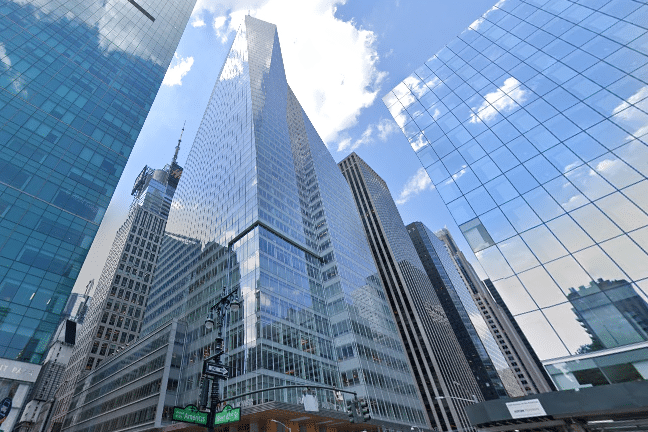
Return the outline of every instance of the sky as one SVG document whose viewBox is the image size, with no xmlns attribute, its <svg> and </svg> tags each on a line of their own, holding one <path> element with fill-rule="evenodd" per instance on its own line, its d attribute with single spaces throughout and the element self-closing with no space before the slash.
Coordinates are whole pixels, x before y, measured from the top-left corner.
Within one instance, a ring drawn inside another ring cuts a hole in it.
<svg viewBox="0 0 648 432">
<path fill-rule="evenodd" d="M 125 221 L 132 198 L 130 192 L 135 179 L 144 166 L 161 168 L 170 163 L 183 126 L 186 121 L 178 162 L 183 165 L 189 152 L 212 90 L 236 31 L 247 14 L 277 25 L 288 83 L 337 162 L 355 150 L 386 182 L 396 202 L 404 222 L 421 221 L 434 231 L 446 226 L 480 275 L 484 274 L 406 139 L 382 102 L 382 97 L 490 8 L 495 0 L 466 0 L 451 2 L 439 0 L 199 0 L 139 136 L 74 288 L 74 292 L 83 292 L 90 279 L 98 280 L 118 228 Z"/>
</svg>

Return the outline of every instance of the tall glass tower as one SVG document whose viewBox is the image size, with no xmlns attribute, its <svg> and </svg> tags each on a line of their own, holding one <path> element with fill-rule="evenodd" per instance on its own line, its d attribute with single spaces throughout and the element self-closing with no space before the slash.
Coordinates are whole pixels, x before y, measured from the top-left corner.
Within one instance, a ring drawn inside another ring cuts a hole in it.
<svg viewBox="0 0 648 432">
<path fill-rule="evenodd" d="M 502 0 L 382 99 L 403 131 L 492 282 L 561 389 L 648 378 L 648 330 L 644 324 L 648 286 L 648 149 L 645 135 L 648 130 L 648 68 L 648 6 L 640 2 L 595 1 Z"/>
<path fill-rule="evenodd" d="M 247 16 L 225 61 L 202 120 L 172 204 L 142 331 L 142 337 L 152 334 L 175 317 L 186 319 L 188 327 L 177 406 L 197 403 L 203 357 L 215 349 L 215 333 L 204 329 L 209 308 L 225 293 L 237 291 L 244 301 L 240 311 L 226 315 L 226 364 L 230 373 L 222 397 L 231 397 L 255 390 L 284 385 L 328 385 L 354 391 L 369 403 L 372 417 L 387 429 L 402 430 L 426 426 L 425 416 L 396 326 L 376 270 L 357 213 L 347 211 L 354 206 L 352 195 L 339 169 L 287 83 L 276 26 Z M 303 389 L 285 389 L 254 394 L 229 401 L 242 407 L 254 406 L 256 413 L 277 410 L 272 418 L 296 427 L 312 418 L 298 406 Z M 317 390 L 320 411 L 338 412 L 343 406 L 332 391 Z M 258 419 L 244 418 L 244 422 L 259 428 Z"/>
<path fill-rule="evenodd" d="M 455 305 L 443 298 L 446 292 L 455 289 L 452 285 L 448 286 L 443 281 L 430 278 L 427 263 L 421 262 L 419 248 L 410 237 L 388 188 L 383 179 L 356 154 L 352 153 L 338 164 L 351 188 L 373 256 L 392 308 L 397 318 L 397 324 L 406 348 L 429 420 L 434 430 L 472 430 L 464 409 L 473 402 L 507 397 L 507 392 L 464 307 L 462 317 L 457 313 Z M 490 355 L 497 355 L 496 360 L 501 360 L 502 369 L 506 369 L 506 363 L 491 337 L 493 351 Z M 483 336 L 491 336 L 486 328 Z"/>
<path fill-rule="evenodd" d="M 0 357 L 34 363 L 41 361 L 80 269 L 194 6 L 196 0 L 177 0 L 161 3 L 151 0 L 134 0 L 114 2 L 49 0 L 25 1 L 8 0 L 0 5 Z"/>
</svg>

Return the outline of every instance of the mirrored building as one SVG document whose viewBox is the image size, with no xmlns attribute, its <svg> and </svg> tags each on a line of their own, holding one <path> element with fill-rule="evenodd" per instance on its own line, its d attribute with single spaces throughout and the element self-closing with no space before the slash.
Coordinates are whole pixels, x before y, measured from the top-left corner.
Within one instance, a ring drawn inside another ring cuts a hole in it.
<svg viewBox="0 0 648 432">
<path fill-rule="evenodd" d="M 240 310 L 225 313 L 225 365 L 229 372 L 221 397 L 242 410 L 240 429 L 275 431 L 271 418 L 284 423 L 293 430 L 350 427 L 342 402 L 332 390 L 317 389 L 319 413 L 305 412 L 301 401 L 306 386 L 331 386 L 354 392 L 368 403 L 374 425 L 354 425 L 357 430 L 381 428 L 408 432 L 413 425 L 423 429 L 427 422 L 396 326 L 356 212 L 347 211 L 353 207 L 353 197 L 338 167 L 287 83 L 276 26 L 247 16 L 220 71 L 172 202 L 142 328 L 141 341 L 153 340 L 174 322 L 184 326 L 181 367 L 167 374 L 159 373 L 163 381 L 145 393 L 158 395 L 163 402 L 146 400 L 147 420 L 131 430 L 144 430 L 170 424 L 173 406 L 198 405 L 204 359 L 217 351 L 217 332 L 204 328 L 210 307 L 222 296 L 234 291 L 243 299 Z M 107 360 L 77 387 L 63 430 L 86 432 L 95 431 L 98 424 L 109 424 L 111 413 L 101 411 L 100 388 L 119 385 L 121 357 L 140 351 L 142 341 Z M 133 412 L 137 402 L 120 400 L 122 413 Z M 116 420 L 116 430 L 128 428 L 128 421 Z M 167 367 L 164 362 L 154 365 L 156 372 Z M 274 389 L 288 385 L 304 387 Z"/>
<path fill-rule="evenodd" d="M 414 373 L 429 421 L 435 430 L 472 430 L 464 409 L 467 404 L 507 396 L 504 386 L 464 307 L 458 312 L 455 304 L 445 295 L 453 286 L 447 286 L 440 276 L 432 279 L 414 238 L 410 238 L 385 181 L 354 152 L 338 164 L 351 188 L 362 223 L 392 309 Z M 504 370 L 507 366 L 491 336 L 492 348 Z M 486 337 L 491 335 L 483 322 Z M 443 244 L 435 237 L 439 245 L 444 248 Z M 477 311 L 476 319 L 482 318 Z M 455 292 L 456 301 L 461 302 Z"/>
<path fill-rule="evenodd" d="M 648 111 L 645 104 L 648 86 L 647 4 L 617 0 L 590 2 L 581 1 L 502 0 L 382 99 L 404 132 L 479 261 L 541 359 L 575 359 L 580 353 L 606 349 L 591 325 L 583 325 L 584 310 L 597 310 L 599 322 L 617 322 L 619 307 L 598 308 L 583 300 L 574 308 L 573 290 L 603 281 L 625 281 L 634 293 L 632 302 L 644 303 L 648 289 L 648 180 L 648 151 L 645 135 L 648 130 Z M 641 364 L 647 359 L 640 348 L 647 344 L 640 331 L 619 343 L 615 349 L 631 352 L 635 359 L 624 363 L 645 378 Z M 574 387 L 591 384 L 572 381 Z"/>
<path fill-rule="evenodd" d="M 0 351 L 0 357 L 35 363 L 42 361 L 48 343 L 58 324 L 61 313 L 163 78 L 196 0 L 178 0 L 161 3 L 150 0 L 133 0 L 126 2 L 44 0 L 24 1 L 7 0 L 0 4 Z"/>
</svg>

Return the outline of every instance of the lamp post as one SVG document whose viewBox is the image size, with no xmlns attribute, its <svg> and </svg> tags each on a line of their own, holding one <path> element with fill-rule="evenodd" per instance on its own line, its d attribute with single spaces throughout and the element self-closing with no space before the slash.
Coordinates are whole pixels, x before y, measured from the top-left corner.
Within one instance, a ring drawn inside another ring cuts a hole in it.
<svg viewBox="0 0 648 432">
<path fill-rule="evenodd" d="M 279 421 L 272 419 L 270 421 L 280 424 L 286 429 L 289 431 L 287 432 L 291 432 L 291 428 L 288 427 L 283 423 Z"/>
<path fill-rule="evenodd" d="M 455 380 L 453 380 L 452 383 L 461 389 L 464 393 L 464 395 L 468 395 L 468 392 L 466 388 L 458 382 Z M 479 402 L 476 395 L 472 394 L 472 402 L 477 403 Z"/>
<path fill-rule="evenodd" d="M 419 432 L 423 432 L 421 428 L 417 426 L 413 426 L 411 427 L 411 431 L 419 430 L 417 431 Z"/>
<path fill-rule="evenodd" d="M 434 398 L 438 400 L 449 399 L 453 399 L 470 402 L 473 403 L 478 403 L 479 401 L 475 399 L 470 399 L 462 398 L 451 396 L 437 396 Z"/>
<path fill-rule="evenodd" d="M 203 372 L 207 371 L 208 366 L 212 366 L 215 369 L 225 369 L 221 363 L 221 357 L 224 351 L 224 340 L 222 336 L 223 324 L 226 308 L 229 307 L 230 311 L 237 312 L 240 308 L 240 301 L 235 290 L 229 293 L 229 294 L 222 296 L 218 302 L 210 308 L 208 317 L 205 322 L 205 328 L 210 331 L 216 326 L 217 330 L 217 334 L 215 339 L 217 343 L 216 353 L 203 361 Z M 226 376 L 218 375 L 212 375 L 210 410 L 207 421 L 208 432 L 214 432 L 214 426 L 216 410 L 217 406 L 220 402 L 220 379 L 226 379 Z M 223 286 L 223 295 L 225 290 Z"/>
</svg>

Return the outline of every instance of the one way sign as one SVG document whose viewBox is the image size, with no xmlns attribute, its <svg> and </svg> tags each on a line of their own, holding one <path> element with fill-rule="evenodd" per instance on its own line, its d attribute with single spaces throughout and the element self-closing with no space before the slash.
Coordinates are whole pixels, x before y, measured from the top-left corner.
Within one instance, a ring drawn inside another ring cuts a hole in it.
<svg viewBox="0 0 648 432">
<path fill-rule="evenodd" d="M 203 369 L 203 374 L 221 378 L 228 378 L 228 369 L 222 365 L 210 362 L 205 362 Z"/>
</svg>

